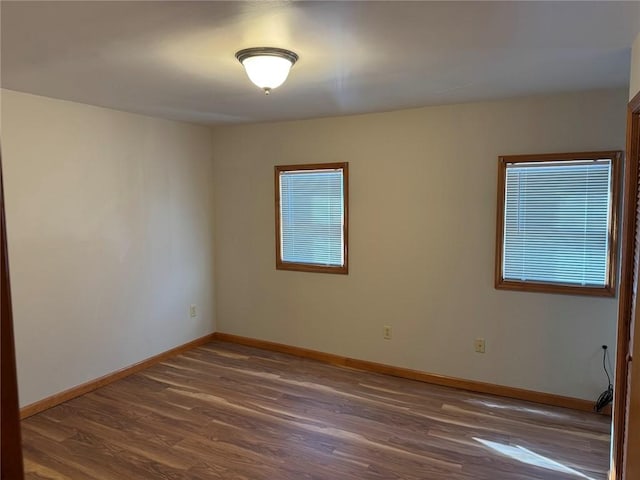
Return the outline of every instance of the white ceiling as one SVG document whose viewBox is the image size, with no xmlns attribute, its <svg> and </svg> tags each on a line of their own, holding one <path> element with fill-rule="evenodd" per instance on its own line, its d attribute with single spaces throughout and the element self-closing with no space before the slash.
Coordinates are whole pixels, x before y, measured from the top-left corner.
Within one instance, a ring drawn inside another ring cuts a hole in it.
<svg viewBox="0 0 640 480">
<path fill-rule="evenodd" d="M 640 27 L 640 2 L 192 2 L 188 1 L 96 2 L 25 2 L 1 1 L 1 85 L 5 88 L 168 118 L 208 124 L 280 120 L 379 111 L 534 94 L 626 86 L 629 78 L 630 47 Z M 266 98 L 246 77 L 234 54 L 237 50 L 254 46 L 275 46 L 294 50 L 301 56 L 285 84 Z"/>
</svg>

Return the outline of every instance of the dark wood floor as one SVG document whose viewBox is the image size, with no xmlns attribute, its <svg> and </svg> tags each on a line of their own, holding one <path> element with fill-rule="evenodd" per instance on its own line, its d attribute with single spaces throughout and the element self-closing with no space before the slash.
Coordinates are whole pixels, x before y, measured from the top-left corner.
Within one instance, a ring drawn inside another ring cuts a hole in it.
<svg viewBox="0 0 640 480">
<path fill-rule="evenodd" d="M 23 421 L 23 437 L 27 479 L 79 479 L 85 480 L 183 479 L 356 480 L 367 479 L 486 479 L 494 480 L 555 479 L 604 479 L 608 466 L 610 424 L 608 417 L 478 394 L 334 366 L 280 354 L 215 341 Z"/>
</svg>

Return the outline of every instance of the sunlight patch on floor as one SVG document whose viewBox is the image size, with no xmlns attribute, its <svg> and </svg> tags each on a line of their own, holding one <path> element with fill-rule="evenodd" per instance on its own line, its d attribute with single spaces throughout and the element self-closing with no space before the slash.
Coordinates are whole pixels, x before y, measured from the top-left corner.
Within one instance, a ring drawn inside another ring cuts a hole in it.
<svg viewBox="0 0 640 480">
<path fill-rule="evenodd" d="M 485 446 L 501 454 L 527 464 L 564 473 L 571 474 L 587 480 L 596 480 L 583 473 L 542 455 L 536 453 L 524 447 L 517 445 L 507 445 L 474 437 L 473 439 Z"/>
</svg>

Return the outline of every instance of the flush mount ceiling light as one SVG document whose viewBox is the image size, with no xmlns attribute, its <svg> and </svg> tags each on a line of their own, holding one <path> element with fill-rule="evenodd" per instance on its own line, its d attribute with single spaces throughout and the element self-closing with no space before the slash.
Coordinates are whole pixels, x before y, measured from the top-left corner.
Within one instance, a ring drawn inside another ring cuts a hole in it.
<svg viewBox="0 0 640 480">
<path fill-rule="evenodd" d="M 236 57 L 244 67 L 249 78 L 255 85 L 264 90 L 265 94 L 269 95 L 270 91 L 285 82 L 291 68 L 298 59 L 298 55 L 291 51 L 285 49 L 268 47 L 256 47 L 240 50 L 235 55 Z"/>
</svg>

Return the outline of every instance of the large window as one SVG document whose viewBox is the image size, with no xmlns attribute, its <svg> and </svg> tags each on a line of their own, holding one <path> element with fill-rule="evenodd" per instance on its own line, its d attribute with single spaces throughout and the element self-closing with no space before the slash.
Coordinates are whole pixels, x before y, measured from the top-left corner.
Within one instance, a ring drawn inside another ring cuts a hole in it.
<svg viewBox="0 0 640 480">
<path fill-rule="evenodd" d="M 508 156 L 499 157 L 497 234 L 496 245 L 496 288 L 610 296 L 615 295 L 616 259 L 616 241 L 619 180 L 619 167 L 621 152 L 599 152 Z"/>
<path fill-rule="evenodd" d="M 275 166 L 276 216 L 276 269 L 348 274 L 347 251 L 348 225 L 348 163 L 328 163 L 324 164 Z"/>
</svg>

